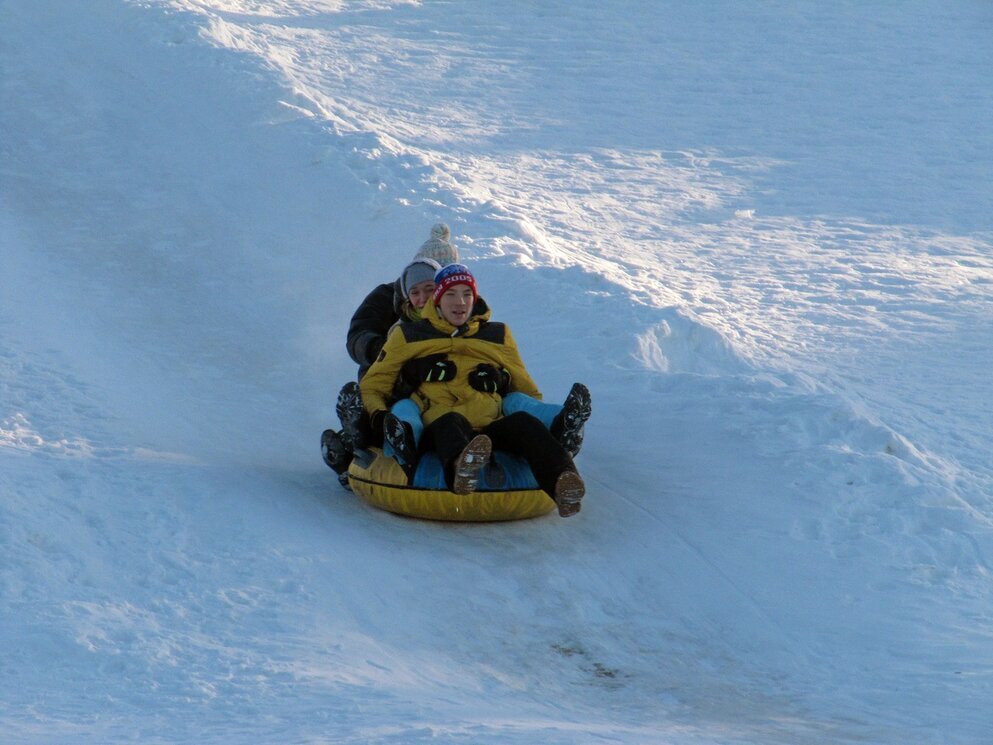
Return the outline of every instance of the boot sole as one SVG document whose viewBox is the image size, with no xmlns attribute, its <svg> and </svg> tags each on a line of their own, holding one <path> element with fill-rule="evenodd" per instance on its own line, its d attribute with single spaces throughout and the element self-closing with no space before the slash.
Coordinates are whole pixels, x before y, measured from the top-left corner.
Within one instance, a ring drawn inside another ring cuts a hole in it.
<svg viewBox="0 0 993 745">
<path fill-rule="evenodd" d="M 386 417 L 386 440 L 394 452 L 395 458 L 404 468 L 409 468 L 416 458 L 416 452 L 409 440 L 413 438 L 409 425 L 391 413 Z"/>
<path fill-rule="evenodd" d="M 558 478 L 555 485 L 555 493 L 554 500 L 558 506 L 559 517 L 569 517 L 578 513 L 581 508 L 581 501 L 585 493 L 585 485 L 578 473 L 571 471 L 564 471 Z"/>
<path fill-rule="evenodd" d="M 336 412 L 342 425 L 341 438 L 345 444 L 346 448 L 353 451 L 361 448 L 365 443 L 360 442 L 361 438 L 360 425 L 363 411 L 360 389 L 356 383 L 347 383 L 339 394 L 336 406 Z"/>
<path fill-rule="evenodd" d="M 455 472 L 452 491 L 457 494 L 464 495 L 472 493 L 477 487 L 480 470 L 489 462 L 493 445 L 487 435 L 477 435 L 466 446 L 457 460 L 455 466 Z"/>
<path fill-rule="evenodd" d="M 559 441 L 571 456 L 575 457 L 581 448 L 583 440 L 583 431 L 586 423 L 590 418 L 592 409 L 590 392 L 586 386 L 580 383 L 575 383 L 571 389 L 563 405 L 563 417 L 564 421 L 563 430 L 559 437 Z"/>
</svg>

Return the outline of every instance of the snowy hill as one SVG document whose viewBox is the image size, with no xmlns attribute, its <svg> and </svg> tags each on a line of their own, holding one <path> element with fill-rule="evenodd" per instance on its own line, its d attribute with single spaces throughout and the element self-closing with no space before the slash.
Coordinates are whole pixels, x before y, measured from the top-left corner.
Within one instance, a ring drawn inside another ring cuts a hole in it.
<svg viewBox="0 0 993 745">
<path fill-rule="evenodd" d="M 993 11 L 984 3 L 437 2 L 426 0 L 0 0 L 0 670 L 2 743 L 563 743 L 976 745 L 993 742 L 993 461 L 993 124 Z M 494 525 L 435 524 L 383 514 L 340 488 L 318 453 L 339 386 L 355 374 L 343 346 L 348 317 L 371 287 L 395 277 L 437 220 L 445 220 L 497 318 L 508 322 L 546 399 L 560 400 L 575 379 L 589 384 L 595 404 L 579 466 L 589 487 L 581 515 Z"/>
</svg>

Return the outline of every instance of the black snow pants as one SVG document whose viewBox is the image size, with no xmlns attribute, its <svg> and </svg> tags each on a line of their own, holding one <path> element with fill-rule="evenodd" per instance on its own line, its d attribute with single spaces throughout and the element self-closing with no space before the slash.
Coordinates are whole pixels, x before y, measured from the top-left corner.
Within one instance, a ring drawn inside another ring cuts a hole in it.
<svg viewBox="0 0 993 745">
<path fill-rule="evenodd" d="M 454 462 L 472 438 L 479 434 L 485 434 L 491 439 L 493 449 L 518 455 L 527 461 L 540 488 L 553 497 L 556 480 L 566 470 L 576 471 L 571 457 L 540 420 L 525 412 L 518 412 L 498 419 L 480 430 L 474 430 L 467 419 L 459 413 L 451 412 L 440 417 L 425 429 L 423 445 L 434 450 L 444 466 L 447 482 L 451 488 Z"/>
</svg>

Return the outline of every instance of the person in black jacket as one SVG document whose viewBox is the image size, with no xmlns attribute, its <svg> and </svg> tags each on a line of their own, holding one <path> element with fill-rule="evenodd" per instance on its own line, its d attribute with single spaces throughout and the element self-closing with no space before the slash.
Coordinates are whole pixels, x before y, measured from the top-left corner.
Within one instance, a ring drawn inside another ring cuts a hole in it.
<svg viewBox="0 0 993 745">
<path fill-rule="evenodd" d="M 376 359 L 385 342 L 388 332 L 403 315 L 403 304 L 407 300 L 401 286 L 402 276 L 391 283 L 381 284 L 371 291 L 362 302 L 351 319 L 346 340 L 346 347 L 350 357 L 359 365 L 359 380 Z M 460 261 L 457 248 L 450 242 L 450 228 L 444 223 L 437 223 L 432 227 L 430 238 L 422 244 L 414 257 L 414 262 L 423 258 L 432 259 L 443 267 Z"/>
<path fill-rule="evenodd" d="M 346 338 L 346 348 L 351 359 L 359 366 L 357 379 L 361 379 L 378 356 L 393 325 L 400 320 L 409 317 L 409 311 L 414 308 L 405 294 L 404 274 L 421 259 L 432 260 L 442 267 L 459 261 L 458 249 L 450 242 L 451 233 L 447 224 L 437 223 L 432 227 L 430 236 L 419 248 L 412 261 L 397 280 L 379 285 L 369 293 L 352 316 Z M 325 430 L 322 434 L 322 455 L 327 465 L 337 473 L 343 485 L 347 485 L 347 470 L 356 449 L 360 444 L 351 441 L 344 433 L 358 431 L 369 434 L 372 440 L 360 446 L 380 444 L 368 424 L 356 383 L 350 381 L 340 391 L 335 409 L 343 425 L 343 431 Z"/>
</svg>

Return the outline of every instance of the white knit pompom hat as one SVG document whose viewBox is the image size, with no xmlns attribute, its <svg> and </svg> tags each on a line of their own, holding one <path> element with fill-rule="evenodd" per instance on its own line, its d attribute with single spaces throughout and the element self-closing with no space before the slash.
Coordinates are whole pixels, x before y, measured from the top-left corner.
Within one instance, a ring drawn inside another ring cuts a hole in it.
<svg viewBox="0 0 993 745">
<path fill-rule="evenodd" d="M 403 271 L 400 277 L 401 289 L 404 299 L 409 299 L 411 289 L 421 283 L 429 280 L 433 280 L 437 272 L 441 270 L 441 265 L 436 261 L 427 257 L 417 257 Z"/>
<path fill-rule="evenodd" d="M 431 237 L 421 245 L 414 258 L 429 258 L 438 262 L 442 267 L 459 262 L 458 250 L 450 241 L 451 231 L 447 224 L 439 222 L 434 225 L 431 230 Z"/>
</svg>

